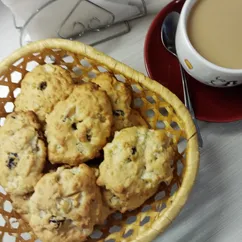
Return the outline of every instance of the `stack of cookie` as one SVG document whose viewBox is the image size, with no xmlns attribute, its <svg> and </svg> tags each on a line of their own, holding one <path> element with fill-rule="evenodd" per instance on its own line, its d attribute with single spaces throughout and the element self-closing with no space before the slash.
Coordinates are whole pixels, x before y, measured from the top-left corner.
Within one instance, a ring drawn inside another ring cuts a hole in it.
<svg viewBox="0 0 242 242">
<path fill-rule="evenodd" d="M 172 163 L 175 153 L 175 147 L 169 135 L 163 130 L 151 130 L 146 122 L 137 111 L 131 108 L 132 92 L 129 87 L 108 73 L 101 74 L 87 83 L 75 84 L 70 73 L 59 66 L 47 64 L 37 67 L 26 75 L 21 84 L 21 92 L 15 102 L 15 111 L 7 116 L 4 126 L 0 128 L 0 160 L 1 170 L 0 183 L 10 195 L 13 202 L 13 207 L 30 225 L 37 236 L 43 241 L 85 241 L 92 232 L 95 225 L 102 224 L 110 214 L 116 211 L 124 212 L 135 209 L 140 206 L 149 198 L 156 193 L 161 182 L 170 182 L 173 175 Z M 102 161 L 94 168 L 89 166 L 89 162 L 97 158 Z"/>
</svg>

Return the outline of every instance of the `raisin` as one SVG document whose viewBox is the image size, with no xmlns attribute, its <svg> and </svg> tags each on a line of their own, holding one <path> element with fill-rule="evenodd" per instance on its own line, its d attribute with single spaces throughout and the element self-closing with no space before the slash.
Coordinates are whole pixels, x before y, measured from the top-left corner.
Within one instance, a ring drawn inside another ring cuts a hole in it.
<svg viewBox="0 0 242 242">
<path fill-rule="evenodd" d="M 124 111 L 120 110 L 114 110 L 113 113 L 114 116 L 124 116 L 125 115 Z"/>
<path fill-rule="evenodd" d="M 58 217 L 54 216 L 53 216 L 49 219 L 49 223 L 53 223 L 54 224 L 56 229 L 60 228 L 65 221 L 65 218 Z"/>
<path fill-rule="evenodd" d="M 11 170 L 14 169 L 17 165 L 18 154 L 16 153 L 9 153 L 8 158 L 8 160 L 6 162 L 7 167 Z"/>
<path fill-rule="evenodd" d="M 86 138 L 88 142 L 89 141 L 90 143 L 92 136 L 90 132 L 90 130 L 88 130 L 86 134 Z"/>
<path fill-rule="evenodd" d="M 16 117 L 15 116 L 11 116 L 12 119 L 16 119 Z"/>
<path fill-rule="evenodd" d="M 73 130 L 77 130 L 77 126 L 76 123 L 73 123 L 71 126 Z"/>
<path fill-rule="evenodd" d="M 93 136 L 87 134 L 86 137 L 89 142 L 91 141 L 91 137 Z"/>
<path fill-rule="evenodd" d="M 47 83 L 45 82 L 41 82 L 39 88 L 41 91 L 45 89 L 46 89 L 47 85 Z"/>
<path fill-rule="evenodd" d="M 132 147 L 132 155 L 135 155 L 137 151 L 136 147 Z"/>
</svg>

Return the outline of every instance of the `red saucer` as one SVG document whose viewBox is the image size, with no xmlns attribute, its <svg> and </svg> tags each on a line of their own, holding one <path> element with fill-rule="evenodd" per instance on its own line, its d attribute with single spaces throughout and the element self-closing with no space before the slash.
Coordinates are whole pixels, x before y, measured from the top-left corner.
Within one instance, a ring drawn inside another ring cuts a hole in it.
<svg viewBox="0 0 242 242">
<path fill-rule="evenodd" d="M 180 70 L 179 69 L 178 60 L 167 51 L 163 46 L 161 40 L 161 26 L 166 15 L 172 11 L 180 12 L 185 0 L 175 0 L 166 6 L 156 17 L 152 23 L 146 37 L 144 55 L 145 53 L 145 61 L 147 72 L 151 78 L 161 83 L 174 93 L 183 101 L 183 93 Z M 188 75 L 187 76 L 190 94 L 192 102 L 197 119 L 212 122 L 229 122 L 242 119 L 242 85 L 236 87 L 226 88 L 216 88 L 205 85 L 197 81 Z"/>
</svg>

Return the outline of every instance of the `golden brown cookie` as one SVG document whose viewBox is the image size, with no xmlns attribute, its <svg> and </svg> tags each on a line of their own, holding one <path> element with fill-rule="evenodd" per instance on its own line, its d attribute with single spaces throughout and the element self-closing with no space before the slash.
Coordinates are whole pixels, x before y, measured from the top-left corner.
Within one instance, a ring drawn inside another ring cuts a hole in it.
<svg viewBox="0 0 242 242">
<path fill-rule="evenodd" d="M 139 112 L 133 109 L 132 108 L 129 118 L 130 123 L 129 127 L 136 126 L 140 126 L 147 127 L 148 129 L 148 125 L 147 123 L 140 114 Z"/>
<path fill-rule="evenodd" d="M 107 217 L 106 210 L 103 204 L 99 187 L 96 184 L 96 180 L 95 171 L 84 164 L 82 164 L 77 167 L 71 168 L 60 167 L 56 172 L 50 173 L 43 176 L 36 186 L 35 191 L 30 200 L 30 205 L 31 217 L 30 224 L 37 236 L 43 241 L 60 242 L 60 241 L 67 242 L 77 242 L 84 241 L 92 232 L 95 224 L 102 224 Z"/>
<path fill-rule="evenodd" d="M 122 130 L 116 133 L 112 143 L 107 144 L 104 149 L 104 160 L 100 166 L 100 175 L 97 181 L 97 184 L 104 187 L 109 192 L 104 192 L 104 196 L 110 207 L 123 212 L 137 208 L 156 192 L 160 183 L 165 182 L 169 183 L 173 176 L 172 162 L 175 154 L 172 139 L 167 136 L 166 131 L 162 130 L 150 130 L 144 127 L 130 127 Z"/>
<path fill-rule="evenodd" d="M 30 197 L 31 197 L 33 193 L 30 193 L 22 196 L 10 195 L 12 201 L 12 205 L 15 211 L 28 223 L 29 223 L 30 219 L 29 203 Z"/>
<path fill-rule="evenodd" d="M 31 110 L 35 112 L 41 122 L 45 122 L 46 114 L 49 114 L 53 109 L 56 103 L 67 98 L 70 93 L 72 92 L 73 86 L 72 80 L 69 72 L 59 66 L 50 64 L 46 64 L 37 66 L 33 71 L 28 73 L 24 78 L 21 83 L 21 93 L 17 97 L 15 101 L 15 111 L 26 111 Z"/>
<path fill-rule="evenodd" d="M 46 160 L 46 153 L 47 153 L 40 125 L 35 114 L 31 111 L 26 112 L 15 112 L 8 115 L 4 125 L 0 130 L 0 164 L 1 168 L 0 183 L 8 193 L 16 195 L 24 195 L 33 191 L 35 185 L 41 177 Z"/>
<path fill-rule="evenodd" d="M 115 133 L 114 132 L 130 126 L 129 117 L 131 110 L 130 106 L 131 104 L 132 97 L 131 92 L 127 86 L 123 83 L 117 80 L 114 76 L 109 73 L 102 73 L 92 80 L 93 83 L 95 83 L 100 86 L 102 90 L 106 91 L 110 99 L 112 106 L 113 118 L 113 122 L 112 133 Z"/>
<path fill-rule="evenodd" d="M 87 83 L 75 87 L 72 94 L 64 101 L 59 102 L 49 116 L 47 117 L 46 134 L 48 142 L 48 150 L 49 160 L 53 163 L 65 163 L 73 166 L 85 162 L 98 156 L 100 151 L 107 142 L 107 138 L 110 136 L 112 124 L 112 108 L 107 94 L 99 88 L 96 84 L 91 83 Z"/>
</svg>

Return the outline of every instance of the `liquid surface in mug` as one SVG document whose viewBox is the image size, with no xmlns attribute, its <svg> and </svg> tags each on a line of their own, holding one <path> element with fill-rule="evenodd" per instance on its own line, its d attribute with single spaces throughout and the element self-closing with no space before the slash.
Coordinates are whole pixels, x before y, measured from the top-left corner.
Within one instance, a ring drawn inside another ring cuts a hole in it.
<svg viewBox="0 0 242 242">
<path fill-rule="evenodd" d="M 192 9 L 189 16 L 187 24 L 187 32 L 192 45 L 205 59 L 219 66 L 234 69 L 242 69 L 242 0 L 199 0 Z"/>
</svg>

